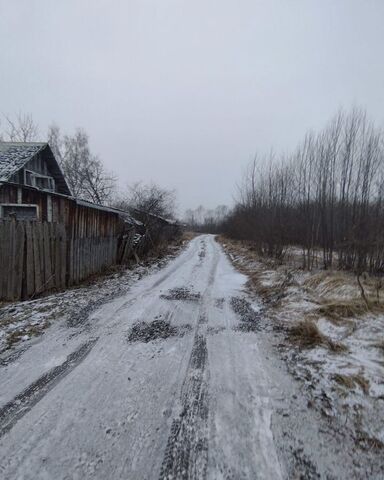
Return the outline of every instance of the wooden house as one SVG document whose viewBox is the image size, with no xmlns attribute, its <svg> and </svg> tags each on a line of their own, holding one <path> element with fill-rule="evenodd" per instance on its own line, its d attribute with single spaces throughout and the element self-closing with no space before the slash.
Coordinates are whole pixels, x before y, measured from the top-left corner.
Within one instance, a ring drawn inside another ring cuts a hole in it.
<svg viewBox="0 0 384 480">
<path fill-rule="evenodd" d="M 112 236 L 116 235 L 118 228 L 123 225 L 123 221 L 120 217 L 120 213 L 116 210 L 79 199 L 73 197 L 61 169 L 56 160 L 51 149 L 47 143 L 37 143 L 31 142 L 25 143 L 4 142 L 0 144 L 0 219 L 29 220 L 64 224 L 68 235 L 75 238 L 95 236 Z"/>
<path fill-rule="evenodd" d="M 169 241 L 176 233 L 176 225 L 159 217 L 135 211 L 134 218 L 127 212 L 93 203 L 73 197 L 63 174 L 48 143 L 24 143 L 0 142 L 0 299 L 16 300 L 20 298 L 29 298 L 51 289 L 61 289 L 78 283 L 89 276 L 117 263 L 128 263 L 132 257 L 138 259 L 137 253 L 144 254 L 161 241 Z"/>
<path fill-rule="evenodd" d="M 118 262 L 118 247 L 121 236 L 127 229 L 127 223 L 119 211 L 73 197 L 63 174 L 55 158 L 51 149 L 47 143 L 24 143 L 0 142 L 0 261 L 2 268 L 0 275 L 0 298 L 25 298 L 50 288 L 59 288 L 78 283 L 88 276 Z M 13 278 L 15 270 L 17 278 Z"/>
<path fill-rule="evenodd" d="M 48 144 L 44 143 L 26 143 L 0 142 L 0 217 L 4 219 L 10 217 L 21 220 L 59 221 L 64 219 L 65 200 L 60 202 L 60 196 L 70 197 L 71 193 L 63 174 Z"/>
</svg>

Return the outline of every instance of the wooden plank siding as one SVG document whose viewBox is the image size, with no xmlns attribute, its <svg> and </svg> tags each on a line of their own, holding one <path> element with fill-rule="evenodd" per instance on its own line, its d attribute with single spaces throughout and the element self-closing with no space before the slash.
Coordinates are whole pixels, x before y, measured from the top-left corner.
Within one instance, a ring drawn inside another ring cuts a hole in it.
<svg viewBox="0 0 384 480">
<path fill-rule="evenodd" d="M 126 223 L 120 212 L 79 201 L 71 197 L 47 192 L 33 188 L 12 184 L 0 184 L 0 203 L 17 203 L 18 199 L 23 203 L 38 205 L 39 217 L 37 221 L 32 221 L 9 219 L 0 219 L 0 300 L 14 300 L 30 298 L 50 290 L 60 290 L 79 283 L 91 275 L 101 272 L 112 265 L 129 263 L 132 259 L 145 254 L 154 247 L 154 242 L 167 241 L 172 238 L 175 227 L 166 225 L 164 220 L 151 224 L 146 228 L 140 227 L 141 238 L 139 243 L 133 242 L 138 228 L 130 223 Z M 52 221 L 48 222 L 47 207 L 47 195 L 51 195 L 50 216 Z"/>
<path fill-rule="evenodd" d="M 37 204 L 41 213 L 39 221 L 25 221 L 10 219 L 0 219 L 0 300 L 15 300 L 33 297 L 45 291 L 55 289 L 60 290 L 68 286 L 77 284 L 89 276 L 97 273 L 118 262 L 118 248 L 125 225 L 123 220 L 117 212 L 103 210 L 95 206 L 79 205 L 74 198 L 52 195 L 52 222 L 47 222 L 46 207 L 47 193 L 23 187 L 22 196 L 22 203 Z M 0 202 L 9 203 L 16 203 L 18 189 L 13 185 L 2 185 L 0 189 Z"/>
<path fill-rule="evenodd" d="M 42 293 L 53 289 L 60 290 L 68 286 L 77 284 L 89 276 L 102 271 L 112 265 L 117 264 L 118 238 L 110 236 L 102 237 L 97 236 L 76 238 L 68 240 L 66 234 L 64 225 L 55 223 L 6 220 L 0 220 L 0 299 L 9 301 L 25 298 L 32 298 Z M 68 272 L 68 262 L 70 267 Z"/>
</svg>

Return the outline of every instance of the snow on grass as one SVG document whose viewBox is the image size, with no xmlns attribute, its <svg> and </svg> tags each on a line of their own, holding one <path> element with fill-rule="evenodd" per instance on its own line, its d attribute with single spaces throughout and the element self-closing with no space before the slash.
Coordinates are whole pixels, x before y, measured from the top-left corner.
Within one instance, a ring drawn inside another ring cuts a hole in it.
<svg viewBox="0 0 384 480">
<path fill-rule="evenodd" d="M 346 272 L 322 271 L 306 272 L 298 268 L 297 253 L 295 262 L 281 265 L 257 257 L 246 245 L 227 241 L 226 250 L 231 252 L 233 263 L 250 277 L 250 287 L 261 296 L 266 306 L 265 313 L 275 326 L 287 333 L 280 346 L 292 372 L 305 383 L 313 398 L 321 403 L 322 413 L 326 415 L 344 415 L 353 426 L 357 441 L 362 441 L 367 446 L 384 446 L 384 302 L 382 292 L 377 290 L 377 279 L 365 277 L 363 284 L 370 306 L 369 311 L 363 300 L 355 276 Z"/>
</svg>

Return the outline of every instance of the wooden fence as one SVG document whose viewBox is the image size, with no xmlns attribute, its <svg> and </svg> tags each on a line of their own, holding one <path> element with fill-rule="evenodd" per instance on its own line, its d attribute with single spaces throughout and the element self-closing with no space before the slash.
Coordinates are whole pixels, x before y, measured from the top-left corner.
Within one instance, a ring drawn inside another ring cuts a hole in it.
<svg viewBox="0 0 384 480">
<path fill-rule="evenodd" d="M 111 265 L 120 264 L 128 264 L 133 258 L 139 261 L 138 255 L 144 255 L 154 247 L 154 242 L 150 234 L 138 235 L 134 226 L 123 229 L 104 227 L 104 222 L 100 228 L 90 229 L 79 228 L 85 224 L 79 221 L 74 228 L 66 228 L 63 223 L 5 220 L 0 220 L 0 299 L 9 301 L 32 298 L 46 291 L 55 289 L 60 290 L 80 282 L 91 275 L 100 272 Z M 168 242 L 175 234 L 174 229 L 168 229 L 162 226 L 160 238 Z"/>
<path fill-rule="evenodd" d="M 56 289 L 62 289 L 69 285 L 76 284 L 90 275 L 99 272 L 104 268 L 116 263 L 118 238 L 110 236 L 104 237 L 86 237 L 74 239 L 68 239 L 64 225 L 59 223 L 35 222 L 7 220 L 0 220 L 0 300 L 15 300 L 33 297 L 47 290 Z"/>
<path fill-rule="evenodd" d="M 130 262 L 134 250 L 135 244 L 134 245 L 136 232 L 135 228 L 131 228 L 125 232 L 122 236 L 119 243 L 117 255 L 117 262 L 120 264 L 126 264 Z"/>
<path fill-rule="evenodd" d="M 82 280 L 93 274 L 101 271 L 107 267 L 116 264 L 117 252 L 117 245 L 118 241 L 117 237 L 88 237 L 72 240 L 70 243 L 68 256 L 69 258 L 68 266 L 69 270 L 68 275 L 68 285 L 77 284 Z"/>
</svg>

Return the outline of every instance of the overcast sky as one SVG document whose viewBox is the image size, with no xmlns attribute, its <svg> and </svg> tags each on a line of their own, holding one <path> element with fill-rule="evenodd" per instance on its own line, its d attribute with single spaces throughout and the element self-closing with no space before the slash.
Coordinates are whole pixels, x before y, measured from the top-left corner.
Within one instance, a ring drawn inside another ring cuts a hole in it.
<svg viewBox="0 0 384 480">
<path fill-rule="evenodd" d="M 236 184 L 245 166 L 256 151 L 290 151 L 309 129 L 320 129 L 339 107 L 362 106 L 378 124 L 384 125 L 384 0 L 47 0 L 0 0 L 0 113 L 30 112 L 40 126 L 41 138 L 45 139 L 46 127 L 54 120 L 68 134 L 81 125 L 90 135 L 92 148 L 117 175 L 122 186 L 139 180 L 154 181 L 164 186 L 177 189 L 180 210 L 202 204 L 208 207 L 231 203 Z"/>
</svg>

